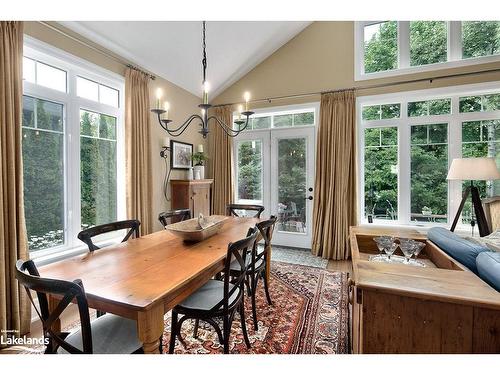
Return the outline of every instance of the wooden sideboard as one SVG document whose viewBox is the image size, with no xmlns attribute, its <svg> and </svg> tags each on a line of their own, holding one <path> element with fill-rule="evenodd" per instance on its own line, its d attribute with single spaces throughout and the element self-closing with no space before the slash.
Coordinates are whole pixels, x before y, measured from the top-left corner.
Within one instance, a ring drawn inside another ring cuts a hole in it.
<svg viewBox="0 0 500 375">
<path fill-rule="evenodd" d="M 353 277 L 350 281 L 351 287 L 350 300 L 352 304 L 351 341 L 353 353 L 500 353 L 500 294 L 473 273 L 450 257 L 419 232 L 412 230 L 377 229 L 372 227 L 351 227 L 350 237 L 353 265 Z M 426 264 L 425 268 L 402 264 L 384 263 L 369 261 L 369 256 L 379 253 L 373 238 L 378 235 L 389 235 L 426 241 L 426 246 L 418 257 Z"/>
<path fill-rule="evenodd" d="M 171 180 L 171 205 L 172 209 L 181 209 L 190 208 L 192 217 L 197 217 L 201 213 L 206 216 L 210 215 L 211 199 L 211 186 L 214 180 L 210 179 L 205 179 L 201 180 Z"/>
</svg>

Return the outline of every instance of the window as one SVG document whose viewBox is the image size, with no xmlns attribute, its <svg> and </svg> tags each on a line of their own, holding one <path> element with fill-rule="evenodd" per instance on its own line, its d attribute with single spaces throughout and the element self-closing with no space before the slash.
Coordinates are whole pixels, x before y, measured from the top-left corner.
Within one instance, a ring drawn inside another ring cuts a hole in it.
<svg viewBox="0 0 500 375">
<path fill-rule="evenodd" d="M 25 211 L 29 249 L 33 258 L 83 245 L 77 240 L 77 234 L 82 228 L 114 221 L 124 216 L 123 193 L 121 189 L 123 174 L 123 157 L 119 157 L 123 146 L 122 111 L 118 108 L 120 93 L 123 89 L 123 79 L 56 49 L 43 46 L 29 38 L 25 44 L 23 114 L 22 120 Z M 90 90 L 87 81 L 97 86 L 96 98 L 83 98 L 82 92 L 88 94 Z"/>
<path fill-rule="evenodd" d="M 65 216 L 64 211 L 64 140 L 65 136 L 64 129 L 64 105 L 28 96 L 23 96 L 23 113 L 22 122 L 23 138 L 22 142 L 23 152 L 23 169 L 25 210 L 29 247 L 33 251 L 58 246 L 64 243 Z"/>
<path fill-rule="evenodd" d="M 383 22 L 356 22 L 355 33 L 355 74 L 356 80 L 368 79 L 429 70 L 448 67 L 452 67 L 500 60 L 500 21 L 385 21 Z"/>
<path fill-rule="evenodd" d="M 396 69 L 398 65 L 398 37 L 397 22 L 393 21 L 369 25 L 364 27 L 364 65 L 365 73 L 370 73 Z"/>
<path fill-rule="evenodd" d="M 430 217 L 435 222 L 447 222 L 448 206 L 448 184 L 446 180 L 446 176 L 448 171 L 448 148 L 447 144 L 448 134 L 448 126 L 445 122 L 445 124 L 411 125 L 411 148 L 410 152 L 411 164 L 411 178 L 410 182 L 411 190 L 411 215 L 410 220 L 413 222 L 425 221 Z"/>
<path fill-rule="evenodd" d="M 311 109 L 304 109 L 287 111 L 286 113 L 282 112 L 276 112 L 271 114 L 267 113 L 255 114 L 249 120 L 248 126 L 246 130 L 259 130 L 275 128 L 297 127 L 302 126 L 314 126 L 315 122 L 315 111 L 312 107 Z M 233 117 L 234 120 L 242 119 L 236 114 Z M 238 128 L 238 124 L 234 124 L 234 128 Z"/>
<path fill-rule="evenodd" d="M 494 55 L 500 54 L 500 21 L 466 21 L 462 23 L 462 55 L 464 59 L 478 57 Z"/>
<path fill-rule="evenodd" d="M 80 109 L 80 145 L 81 205 L 81 228 L 85 229 L 89 227 L 116 221 L 117 217 L 117 160 L 116 137 L 116 117 L 109 116 Z"/>
<path fill-rule="evenodd" d="M 382 127 L 378 128 L 367 128 L 364 133 L 365 143 L 364 155 L 365 175 L 365 188 L 364 192 L 366 213 L 374 218 L 378 218 L 388 220 L 397 220 L 398 208 L 398 133 L 397 127 Z"/>
<path fill-rule="evenodd" d="M 109 105 L 115 107 L 119 107 L 119 91 L 115 89 L 106 86 L 82 77 L 77 77 L 77 95 L 82 98 L 84 98 L 104 104 Z"/>
<path fill-rule="evenodd" d="M 237 201 L 240 203 L 253 203 L 262 204 L 263 196 L 263 192 L 262 163 L 263 159 L 262 148 L 262 141 L 258 140 L 252 140 L 250 141 L 239 141 L 236 143 L 237 151 Z"/>
<path fill-rule="evenodd" d="M 24 57 L 23 60 L 23 79 L 29 82 L 52 89 L 64 92 L 67 90 L 67 77 L 65 71 L 38 61 Z"/>
<path fill-rule="evenodd" d="M 485 84 L 365 97 L 358 97 L 358 117 L 360 153 L 360 193 L 361 221 L 390 222 L 401 224 L 432 225 L 449 223 L 456 213 L 463 192 L 469 182 L 447 181 L 446 176 L 452 159 L 463 157 L 494 157 L 500 163 L 500 82 Z M 500 194 L 500 181 L 477 182 L 482 198 Z M 471 219 L 471 208 L 468 202 L 462 213 L 462 222 L 467 225 Z M 384 108 L 392 108 L 392 112 L 387 110 L 384 116 Z"/>
</svg>

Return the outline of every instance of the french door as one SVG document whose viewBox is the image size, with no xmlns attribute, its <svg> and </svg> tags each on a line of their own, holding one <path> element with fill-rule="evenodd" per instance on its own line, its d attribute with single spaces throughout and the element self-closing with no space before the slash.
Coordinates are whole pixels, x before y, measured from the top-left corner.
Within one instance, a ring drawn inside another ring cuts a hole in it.
<svg viewBox="0 0 500 375">
<path fill-rule="evenodd" d="M 292 247 L 307 248 L 311 247 L 312 211 L 314 195 L 313 187 L 314 183 L 314 155 L 315 127 L 298 127 L 283 129 L 273 129 L 261 131 L 251 131 L 240 134 L 235 140 L 234 148 L 235 156 L 236 188 L 235 197 L 237 202 L 251 204 L 261 204 L 265 207 L 264 216 L 276 215 L 279 219 L 273 237 L 273 244 Z"/>
</svg>

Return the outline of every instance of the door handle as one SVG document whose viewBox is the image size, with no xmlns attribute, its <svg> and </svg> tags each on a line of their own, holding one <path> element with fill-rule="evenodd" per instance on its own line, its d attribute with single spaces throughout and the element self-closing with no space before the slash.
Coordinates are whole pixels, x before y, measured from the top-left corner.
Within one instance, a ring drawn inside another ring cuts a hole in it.
<svg viewBox="0 0 500 375">
<path fill-rule="evenodd" d="M 309 200 L 313 200 L 313 196 L 309 195 L 311 196 L 309 196 L 303 199 Z"/>
</svg>

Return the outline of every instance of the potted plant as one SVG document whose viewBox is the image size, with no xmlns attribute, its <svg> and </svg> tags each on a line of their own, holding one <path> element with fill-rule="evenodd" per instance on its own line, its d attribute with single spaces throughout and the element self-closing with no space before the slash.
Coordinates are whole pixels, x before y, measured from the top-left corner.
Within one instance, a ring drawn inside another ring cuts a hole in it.
<svg viewBox="0 0 500 375">
<path fill-rule="evenodd" d="M 205 163 L 208 159 L 203 152 L 195 152 L 197 153 L 193 153 L 192 158 L 194 166 L 194 178 L 197 179 L 204 179 L 205 177 Z"/>
</svg>

